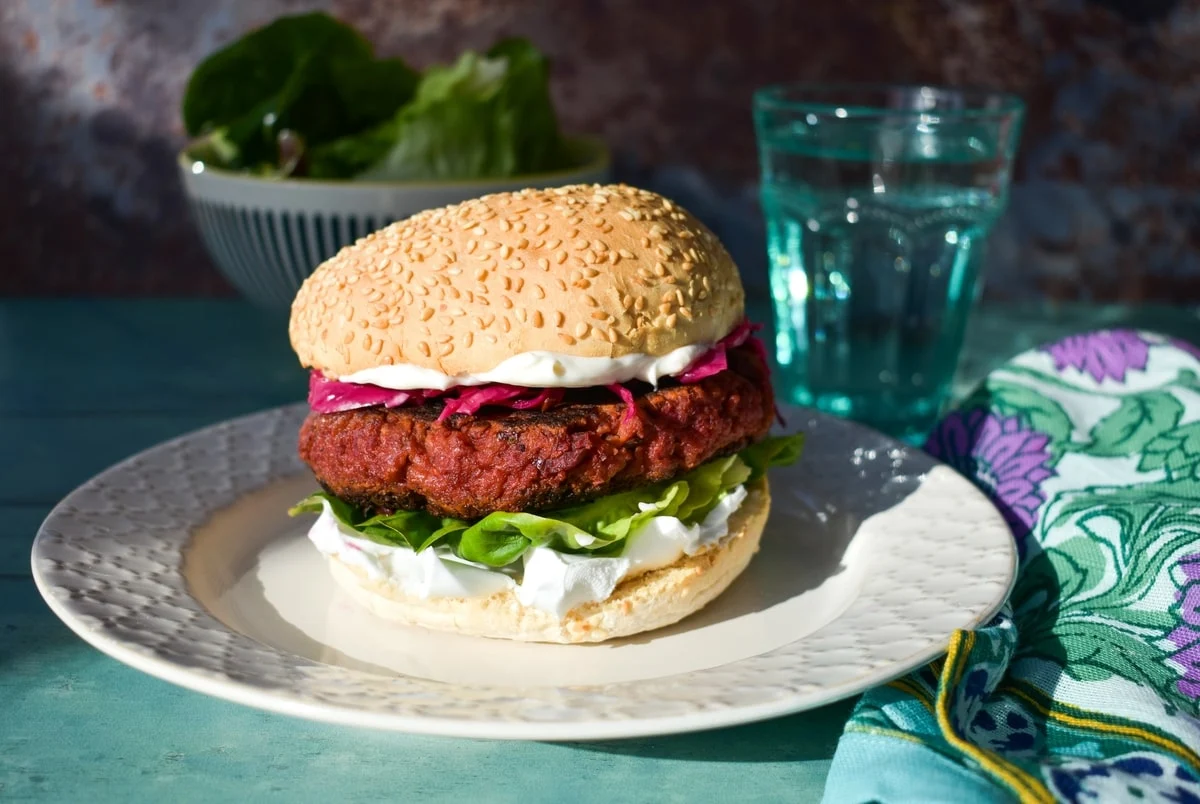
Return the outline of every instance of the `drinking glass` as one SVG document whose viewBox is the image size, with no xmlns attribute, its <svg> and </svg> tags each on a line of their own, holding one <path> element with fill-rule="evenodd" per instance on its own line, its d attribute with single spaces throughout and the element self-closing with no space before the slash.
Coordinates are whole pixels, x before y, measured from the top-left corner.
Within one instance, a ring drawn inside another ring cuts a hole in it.
<svg viewBox="0 0 1200 804">
<path fill-rule="evenodd" d="M 1007 204 L 1011 167 L 1024 114 L 1023 102 L 1008 94 L 919 86 L 839 85 L 780 85 L 757 90 L 753 100 L 776 332 L 775 349 L 780 394 L 785 400 L 855 419 L 912 442 L 922 438 L 948 399 L 969 313 L 978 295 L 980 264 L 991 228 Z"/>
</svg>

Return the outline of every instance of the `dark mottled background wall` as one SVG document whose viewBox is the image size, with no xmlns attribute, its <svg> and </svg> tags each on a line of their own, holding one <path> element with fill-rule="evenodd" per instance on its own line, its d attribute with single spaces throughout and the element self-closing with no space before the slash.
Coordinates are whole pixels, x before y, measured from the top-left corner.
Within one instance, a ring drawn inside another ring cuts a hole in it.
<svg viewBox="0 0 1200 804">
<path fill-rule="evenodd" d="M 464 46 L 484 47 L 501 34 L 528 35 L 555 59 L 554 90 L 568 128 L 601 134 L 617 152 L 626 175 L 668 164 L 692 165 L 732 193 L 754 180 L 755 160 L 748 100 L 754 86 L 787 79 L 914 80 L 994 86 L 1022 93 L 1031 107 L 1010 211 L 995 237 L 988 289 L 991 296 L 1200 301 L 1200 0 L 724 0 L 331 0 L 1 0 L 0 22 L 0 293 L 227 293 L 188 220 L 172 160 L 182 141 L 177 102 L 191 66 L 212 48 L 281 13 L 324 8 L 361 27 L 384 54 L 398 54 L 415 64 L 452 59 Z"/>
</svg>

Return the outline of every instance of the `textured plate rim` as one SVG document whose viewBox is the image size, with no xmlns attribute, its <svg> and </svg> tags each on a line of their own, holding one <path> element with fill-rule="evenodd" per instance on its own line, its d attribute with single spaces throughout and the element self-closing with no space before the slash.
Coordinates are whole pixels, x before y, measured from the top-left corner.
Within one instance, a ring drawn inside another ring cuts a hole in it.
<svg viewBox="0 0 1200 804">
<path fill-rule="evenodd" d="M 268 689 L 203 668 L 186 665 L 109 633 L 91 622 L 95 619 L 56 595 L 54 582 L 43 567 L 48 539 L 59 526 L 73 524 L 74 502 L 83 494 L 112 479 L 147 457 L 204 440 L 218 431 L 307 409 L 302 403 L 255 412 L 200 428 L 147 448 L 94 475 L 57 504 L 40 527 L 31 552 L 31 569 L 37 589 L 53 613 L 85 642 L 110 657 L 155 678 L 216 698 L 265 711 L 331 724 L 422 735 L 492 740 L 583 741 L 631 738 L 695 732 L 751 723 L 805 711 L 842 700 L 902 676 L 944 654 L 952 631 L 903 657 L 810 691 L 762 703 L 735 705 L 680 714 L 628 718 L 554 721 L 475 720 L 427 715 L 413 716 L 313 700 L 288 689 Z M 967 480 L 958 475 L 959 490 L 976 504 L 983 503 L 991 522 L 973 532 L 1005 535 L 987 546 L 1004 551 L 1004 576 L 999 590 L 971 616 L 964 616 L 956 629 L 971 629 L 991 618 L 1003 606 L 1016 582 L 1017 552 L 1001 513 Z M 806 409 L 792 409 L 807 415 L 809 422 L 820 422 L 905 449 L 909 447 L 861 425 Z M 795 644 L 806 642 L 840 623 L 847 614 L 842 614 Z M 353 678 L 372 674 L 324 664 L 333 674 Z M 291 655 L 238 634 L 273 654 Z M 182 561 L 181 542 L 174 572 L 185 589 L 179 565 Z M 295 472 L 281 472 L 265 479 L 258 488 Z M 498 688 L 511 695 L 522 695 L 522 690 Z M 935 459 L 920 453 L 932 465 L 943 465 Z M 254 489 L 244 489 L 227 504 Z M 587 691 L 594 688 L 544 688 Z M 193 606 L 204 608 L 187 593 Z M 224 505 L 209 508 L 212 514 Z"/>
</svg>

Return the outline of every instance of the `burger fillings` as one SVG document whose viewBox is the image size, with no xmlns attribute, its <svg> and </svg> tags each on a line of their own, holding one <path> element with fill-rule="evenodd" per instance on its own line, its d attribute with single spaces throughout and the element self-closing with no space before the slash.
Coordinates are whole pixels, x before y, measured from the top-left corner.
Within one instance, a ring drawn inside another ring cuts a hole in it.
<svg viewBox="0 0 1200 804">
<path fill-rule="evenodd" d="M 493 195 L 416 215 L 364 238 L 319 267 L 297 293 L 289 333 L 302 364 L 312 369 L 309 415 L 300 432 L 300 453 L 324 489 L 292 509 L 319 514 L 309 535 L 351 595 L 379 615 L 428 627 L 496 637 L 567 642 L 604 640 L 673 623 L 720 595 L 754 554 L 770 506 L 765 468 L 797 459 L 801 437 L 768 438 L 775 407 L 763 351 L 744 315 L 744 296 L 736 266 L 712 233 L 685 211 L 657 194 L 624 186 L 590 185 Z"/>
</svg>

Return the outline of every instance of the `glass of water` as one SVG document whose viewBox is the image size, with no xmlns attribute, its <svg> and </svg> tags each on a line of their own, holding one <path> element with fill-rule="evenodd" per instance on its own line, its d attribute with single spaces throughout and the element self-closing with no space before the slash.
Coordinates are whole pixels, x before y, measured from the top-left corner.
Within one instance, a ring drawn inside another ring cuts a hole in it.
<svg viewBox="0 0 1200 804">
<path fill-rule="evenodd" d="M 754 96 L 754 113 L 761 170 L 761 196 L 767 224 L 770 279 L 775 315 L 779 392 L 785 400 L 858 420 L 898 437 L 916 441 L 924 436 L 949 396 L 968 316 L 978 294 L 980 264 L 991 228 L 1007 204 L 1011 169 L 1025 109 L 1020 99 L 1010 95 L 919 86 L 833 85 L 787 85 L 762 88 Z"/>
</svg>

